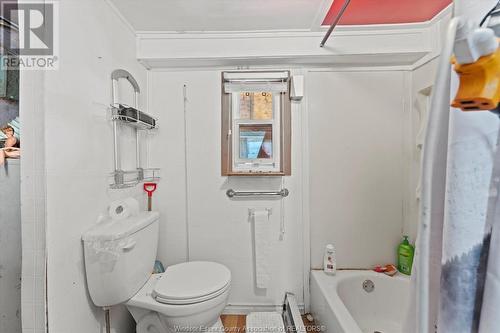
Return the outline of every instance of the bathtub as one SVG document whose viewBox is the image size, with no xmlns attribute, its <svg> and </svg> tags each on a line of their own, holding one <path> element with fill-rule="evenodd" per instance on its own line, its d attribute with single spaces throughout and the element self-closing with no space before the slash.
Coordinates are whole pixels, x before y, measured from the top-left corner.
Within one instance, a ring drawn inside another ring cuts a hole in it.
<svg viewBox="0 0 500 333">
<path fill-rule="evenodd" d="M 342 270 L 337 272 L 335 276 L 326 275 L 323 271 L 311 271 L 311 312 L 315 318 L 315 323 L 323 327 L 327 333 L 402 333 L 402 323 L 406 315 L 406 311 L 409 303 L 409 277 L 399 274 L 393 277 L 367 270 Z"/>
</svg>

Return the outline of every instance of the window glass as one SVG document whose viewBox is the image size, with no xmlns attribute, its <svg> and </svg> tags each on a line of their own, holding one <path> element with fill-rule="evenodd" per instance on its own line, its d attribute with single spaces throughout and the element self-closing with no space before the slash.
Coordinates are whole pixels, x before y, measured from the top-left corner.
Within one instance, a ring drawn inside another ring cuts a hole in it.
<svg viewBox="0 0 500 333">
<path fill-rule="evenodd" d="M 269 92 L 240 92 L 239 95 L 239 119 L 258 120 L 269 120 L 273 119 L 273 94 Z"/>
<path fill-rule="evenodd" d="M 240 159 L 272 159 L 273 155 L 273 138 L 272 131 L 273 127 L 272 124 L 261 124 L 251 125 L 243 124 L 239 126 L 239 143 L 240 147 L 239 154 Z"/>
</svg>

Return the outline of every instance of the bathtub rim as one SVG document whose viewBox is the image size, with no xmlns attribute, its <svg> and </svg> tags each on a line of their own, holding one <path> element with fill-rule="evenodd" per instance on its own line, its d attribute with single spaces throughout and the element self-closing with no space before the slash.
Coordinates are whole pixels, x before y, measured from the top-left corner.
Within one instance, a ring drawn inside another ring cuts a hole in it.
<svg viewBox="0 0 500 333">
<path fill-rule="evenodd" d="M 342 269 L 337 271 L 335 275 L 328 275 L 322 270 L 311 270 L 311 284 L 314 283 L 318 286 L 324 301 L 328 304 L 329 309 L 331 313 L 336 319 L 340 326 L 344 329 L 346 333 L 363 333 L 359 325 L 349 311 L 338 293 L 338 285 L 341 281 L 351 277 L 361 277 L 372 278 L 394 279 L 406 281 L 410 284 L 410 276 L 408 276 L 398 273 L 394 276 L 389 276 L 366 269 Z M 337 297 L 329 296 L 333 291 Z M 312 299 L 310 303 L 314 302 Z"/>
</svg>

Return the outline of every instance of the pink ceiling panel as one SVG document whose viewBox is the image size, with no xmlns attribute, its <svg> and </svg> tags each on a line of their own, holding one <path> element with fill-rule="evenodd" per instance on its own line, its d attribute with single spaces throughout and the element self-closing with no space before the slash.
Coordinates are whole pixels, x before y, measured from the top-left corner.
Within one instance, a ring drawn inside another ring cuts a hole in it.
<svg viewBox="0 0 500 333">
<path fill-rule="evenodd" d="M 341 25 L 355 25 L 386 24 L 411 23 L 427 21 L 431 19 L 450 4 L 453 0 L 352 0 L 339 23 Z M 322 25 L 330 25 L 337 15 L 345 0 L 335 0 Z"/>
</svg>

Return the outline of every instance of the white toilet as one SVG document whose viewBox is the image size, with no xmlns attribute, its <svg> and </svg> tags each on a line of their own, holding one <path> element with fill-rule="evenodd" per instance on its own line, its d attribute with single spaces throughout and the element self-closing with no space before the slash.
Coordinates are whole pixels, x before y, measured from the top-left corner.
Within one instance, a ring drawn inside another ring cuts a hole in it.
<svg viewBox="0 0 500 333">
<path fill-rule="evenodd" d="M 137 333 L 152 333 L 212 331 L 223 332 L 223 327 L 219 318 L 227 303 L 230 288 L 231 276 L 229 269 L 220 264 L 212 262 L 187 262 L 168 267 L 165 273 L 151 275 L 157 251 L 159 226 L 158 224 L 159 216 L 158 212 L 141 212 L 137 215 L 120 220 L 105 219 L 83 235 L 87 282 L 90 295 L 95 305 L 103 307 L 125 304 L 137 323 Z"/>
</svg>

